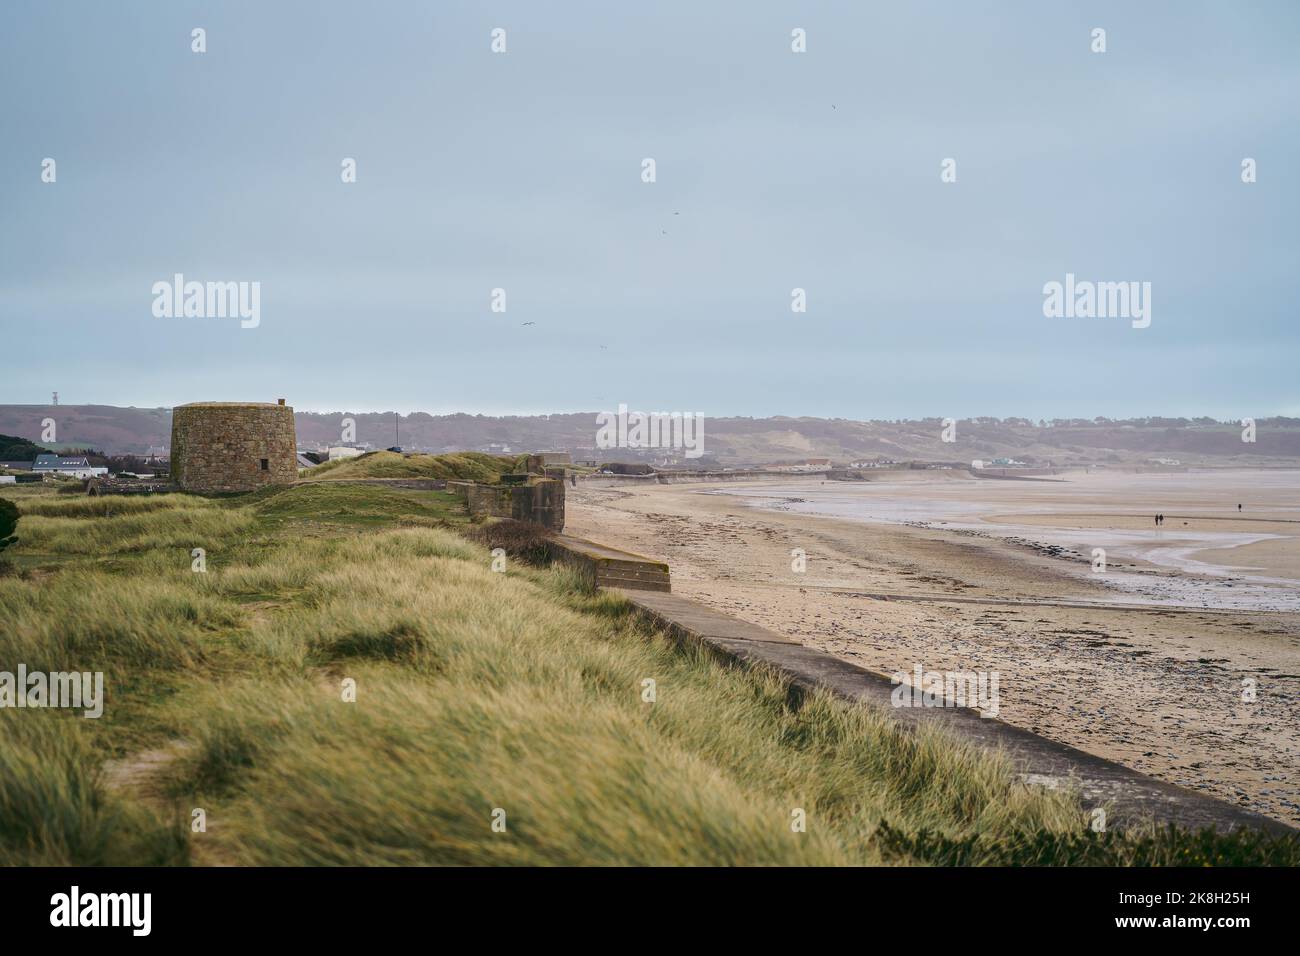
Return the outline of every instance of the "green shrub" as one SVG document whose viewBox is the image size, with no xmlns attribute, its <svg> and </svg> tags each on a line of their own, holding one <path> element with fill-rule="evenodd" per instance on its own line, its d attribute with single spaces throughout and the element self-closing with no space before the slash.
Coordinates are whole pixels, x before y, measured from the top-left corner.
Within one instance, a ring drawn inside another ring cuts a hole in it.
<svg viewBox="0 0 1300 956">
<path fill-rule="evenodd" d="M 20 514 L 16 505 L 11 501 L 5 498 L 0 498 L 0 552 L 17 540 L 14 534 Z"/>
</svg>

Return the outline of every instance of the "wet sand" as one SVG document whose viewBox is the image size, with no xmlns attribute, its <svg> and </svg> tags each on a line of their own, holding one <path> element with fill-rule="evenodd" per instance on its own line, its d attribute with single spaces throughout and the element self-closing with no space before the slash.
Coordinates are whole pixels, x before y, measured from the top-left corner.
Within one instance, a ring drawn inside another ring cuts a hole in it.
<svg viewBox="0 0 1300 956">
<path fill-rule="evenodd" d="M 1300 613 L 1257 609 L 1293 600 L 1300 513 L 1300 475 L 1267 475 L 1130 475 L 1080 476 L 1068 483 L 999 482 L 943 476 L 865 484 L 801 481 L 569 489 L 566 532 L 670 562 L 674 591 L 879 672 L 998 670 L 1001 719 L 1141 771 L 1300 825 Z M 1106 575 L 1092 573 L 1091 543 L 1108 540 Z M 1161 506 L 1169 517 L 1163 534 L 1138 526 Z M 1178 566 L 1171 549 L 1213 571 L 1204 575 Z M 1223 494 L 1241 494 L 1244 515 L 1229 514 Z M 806 552 L 806 571 L 792 571 L 793 549 Z M 1256 683 L 1255 701 L 1242 700 L 1245 680 Z M 1062 533 L 1083 538 L 1074 546 L 1058 541 Z"/>
<path fill-rule="evenodd" d="M 807 482 L 800 486 L 756 484 L 732 490 L 760 507 L 879 523 L 904 524 L 1028 543 L 1060 556 L 1079 558 L 1078 573 L 1114 593 L 1111 600 L 1221 609 L 1300 611 L 1300 472 L 1232 472 L 1157 474 L 1075 473 L 1062 480 L 1026 482 L 970 479 L 965 473 L 886 478 L 867 485 L 839 482 Z M 1106 573 L 1094 575 L 1092 563 L 1104 554 Z M 1176 574 L 1143 574 L 1162 569 Z M 1156 525 L 1157 511 L 1165 520 Z"/>
</svg>

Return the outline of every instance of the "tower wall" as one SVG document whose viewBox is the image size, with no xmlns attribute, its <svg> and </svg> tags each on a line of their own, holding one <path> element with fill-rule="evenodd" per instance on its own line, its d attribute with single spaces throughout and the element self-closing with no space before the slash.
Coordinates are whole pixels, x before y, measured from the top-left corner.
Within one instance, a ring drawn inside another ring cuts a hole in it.
<svg viewBox="0 0 1300 956">
<path fill-rule="evenodd" d="M 282 404 L 208 402 L 174 407 L 172 418 L 171 463 L 172 480 L 184 490 L 202 492 L 238 492 L 254 490 L 267 485 L 292 483 L 297 477 L 296 434 L 292 407 Z"/>
</svg>

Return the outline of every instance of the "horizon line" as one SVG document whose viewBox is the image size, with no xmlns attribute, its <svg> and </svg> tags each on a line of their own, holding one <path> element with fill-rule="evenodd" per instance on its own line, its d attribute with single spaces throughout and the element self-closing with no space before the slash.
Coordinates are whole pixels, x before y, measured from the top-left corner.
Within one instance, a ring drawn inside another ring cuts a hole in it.
<svg viewBox="0 0 1300 956">
<path fill-rule="evenodd" d="M 1094 424 L 1098 418 L 1113 422 L 1123 422 L 1144 419 L 1181 419 L 1192 420 L 1208 418 L 1218 423 L 1238 423 L 1243 417 L 1258 420 L 1274 418 L 1300 418 L 1300 411 L 1293 414 L 1281 411 L 1261 413 L 1222 415 L 1205 412 L 1193 414 L 1156 413 L 1134 414 L 1123 417 L 1100 415 L 1046 416 L 978 414 L 947 416 L 934 414 L 905 418 L 854 418 L 841 415 L 781 414 L 756 415 L 739 413 L 719 414 L 678 410 L 672 414 L 693 414 L 712 419 L 746 419 L 757 420 L 774 419 L 840 421 L 872 423 L 943 420 L 950 417 L 957 421 L 984 419 L 1006 420 L 1021 419 L 1036 427 L 1038 421 L 1086 421 Z M 537 418 L 615 413 L 619 405 L 627 407 L 629 411 L 644 414 L 670 414 L 656 409 L 634 407 L 631 403 L 621 402 L 612 409 L 588 409 L 549 411 L 475 411 L 464 409 L 449 411 L 432 411 L 421 409 L 402 411 L 392 408 L 326 408 L 297 406 L 285 401 L 297 413 L 323 415 L 338 414 L 384 415 L 446 417 L 461 415 L 491 418 Z M 170 411 L 179 405 L 121 405 L 109 403 L 0 403 L 0 408 L 44 409 L 99 408 L 132 409 L 146 411 Z"/>
</svg>

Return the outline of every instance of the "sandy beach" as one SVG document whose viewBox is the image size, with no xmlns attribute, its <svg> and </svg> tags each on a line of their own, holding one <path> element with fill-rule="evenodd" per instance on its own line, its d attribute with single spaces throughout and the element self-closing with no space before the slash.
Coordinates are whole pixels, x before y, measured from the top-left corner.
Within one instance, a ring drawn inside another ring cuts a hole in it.
<svg viewBox="0 0 1300 956">
<path fill-rule="evenodd" d="M 892 473 L 870 482 L 824 482 L 798 478 L 730 484 L 580 486 L 569 491 L 567 533 L 670 562 L 674 591 L 881 673 L 972 670 L 999 672 L 1001 719 L 1130 767 L 1300 825 L 1300 473 L 1289 471 L 1217 471 L 1173 474 L 1076 473 L 1043 482 L 979 480 L 960 473 Z M 1097 572 L 1095 548 L 1105 550 L 1105 572 Z M 806 570 L 796 572 L 797 548 L 806 556 Z"/>
</svg>

